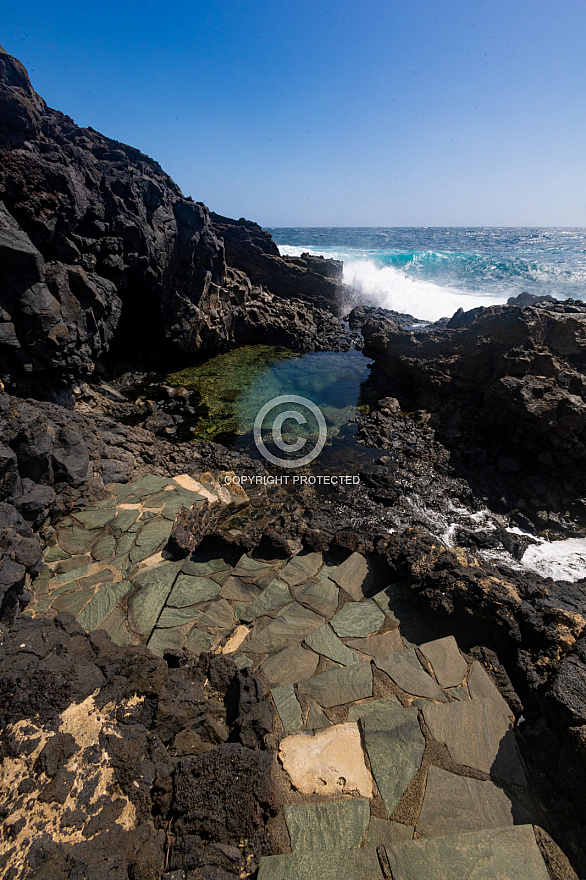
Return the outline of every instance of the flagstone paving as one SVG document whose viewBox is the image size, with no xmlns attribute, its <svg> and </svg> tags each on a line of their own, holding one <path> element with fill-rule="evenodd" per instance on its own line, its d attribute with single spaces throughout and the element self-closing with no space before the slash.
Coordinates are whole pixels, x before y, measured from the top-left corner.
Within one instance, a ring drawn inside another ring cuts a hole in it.
<svg viewBox="0 0 586 880">
<path fill-rule="evenodd" d="M 482 664 L 466 660 L 452 636 L 413 646 L 401 633 L 414 619 L 400 586 L 382 579 L 365 557 L 353 552 L 344 561 L 308 551 L 287 560 L 262 558 L 238 551 L 213 554 L 198 551 L 179 560 L 166 547 L 180 506 L 249 502 L 241 488 L 223 483 L 226 474 L 210 472 L 169 478 L 151 475 L 129 484 L 109 484 L 109 496 L 59 523 L 45 557 L 45 567 L 33 584 L 34 598 L 26 614 L 49 616 L 69 610 L 87 630 L 103 628 L 117 644 L 145 645 L 160 656 L 171 650 L 224 653 L 241 669 L 250 667 L 276 707 L 274 730 L 286 822 L 293 851 L 260 859 L 259 880 L 434 880 L 545 880 L 548 876 L 531 828 L 531 797 L 515 738 L 511 710 Z M 524 786 L 523 807 L 514 797 Z"/>
</svg>

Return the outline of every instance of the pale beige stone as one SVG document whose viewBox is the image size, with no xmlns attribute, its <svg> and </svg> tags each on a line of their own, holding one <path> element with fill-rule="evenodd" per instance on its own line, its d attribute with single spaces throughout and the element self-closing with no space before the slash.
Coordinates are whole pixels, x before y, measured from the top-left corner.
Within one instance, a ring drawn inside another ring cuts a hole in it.
<svg viewBox="0 0 586 880">
<path fill-rule="evenodd" d="M 222 650 L 222 654 L 230 654 L 235 652 L 240 646 L 249 633 L 250 632 L 250 628 L 244 625 L 240 625 L 235 630 L 227 641 Z"/>
<path fill-rule="evenodd" d="M 372 779 L 366 766 L 357 723 L 346 723 L 333 726 L 310 735 L 305 733 L 293 734 L 282 740 L 279 752 L 279 757 L 295 788 L 305 795 L 317 794 L 328 795 L 356 793 L 368 798 L 372 797 Z"/>
</svg>

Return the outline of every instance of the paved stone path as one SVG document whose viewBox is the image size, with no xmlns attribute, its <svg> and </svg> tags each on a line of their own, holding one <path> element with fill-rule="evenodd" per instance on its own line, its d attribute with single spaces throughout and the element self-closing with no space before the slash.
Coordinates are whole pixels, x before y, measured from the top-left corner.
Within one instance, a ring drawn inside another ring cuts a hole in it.
<svg viewBox="0 0 586 880">
<path fill-rule="evenodd" d="M 257 559 L 245 554 L 216 556 L 200 553 L 176 562 L 164 550 L 180 506 L 247 501 L 241 489 L 227 490 L 219 473 L 169 478 L 150 476 L 130 484 L 110 484 L 111 497 L 63 520 L 46 555 L 46 567 L 34 583 L 35 597 L 26 613 L 46 616 L 69 610 L 87 630 L 102 628 L 119 644 L 147 644 L 155 654 L 179 647 L 229 654 L 240 668 L 250 666 L 270 692 L 276 709 L 274 739 L 275 772 L 285 806 L 271 830 L 284 854 L 262 858 L 258 880 L 453 880 L 549 880 L 533 831 L 535 813 L 513 731 L 511 711 L 480 662 L 468 662 L 451 636 L 416 646 L 401 636 L 397 615 L 401 600 L 396 586 L 378 582 L 368 560 L 356 553 L 337 566 L 319 553 L 302 553 L 290 560 Z"/>
</svg>

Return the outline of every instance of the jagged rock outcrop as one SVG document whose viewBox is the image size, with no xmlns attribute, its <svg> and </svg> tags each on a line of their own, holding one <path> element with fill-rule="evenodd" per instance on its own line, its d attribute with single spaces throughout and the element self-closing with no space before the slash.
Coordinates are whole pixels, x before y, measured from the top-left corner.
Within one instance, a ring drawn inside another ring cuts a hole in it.
<svg viewBox="0 0 586 880">
<path fill-rule="evenodd" d="M 272 257 L 271 293 L 258 288 L 263 279 L 251 280 L 240 270 L 254 265 L 257 246 L 251 239 L 227 268 L 222 239 L 216 234 L 206 206 L 186 198 L 155 161 L 134 148 L 105 137 L 90 128 L 79 128 L 70 117 L 52 109 L 34 92 L 23 65 L 0 48 L 0 374 L 12 390 L 49 396 L 90 374 L 109 348 L 123 357 L 154 349 L 186 356 L 238 342 L 270 340 L 300 346 L 329 346 L 340 335 L 336 317 L 317 308 L 334 302 L 331 266 L 286 266 L 279 257 Z M 312 302 L 305 305 L 286 301 L 301 295 Z M 286 282 L 289 276 L 304 279 L 300 284 Z"/>
<path fill-rule="evenodd" d="M 364 325 L 365 354 L 375 359 L 381 389 L 398 397 L 404 410 L 428 410 L 438 438 L 451 450 L 458 453 L 479 496 L 502 498 L 505 507 L 526 509 L 540 528 L 555 528 L 555 518 L 548 524 L 550 512 L 564 510 L 586 494 L 586 305 L 575 301 L 536 303 L 528 307 L 494 306 L 456 314 L 444 328 L 412 333 L 380 317 Z"/>
<path fill-rule="evenodd" d="M 254 284 L 261 285 L 277 296 L 287 299 L 304 299 L 324 308 L 338 310 L 339 294 L 342 283 L 343 266 L 342 262 L 304 253 L 301 257 L 281 256 L 278 248 L 270 235 L 257 224 L 243 218 L 236 221 L 211 212 L 210 216 L 215 233 L 224 241 L 227 264 L 244 271 Z"/>
</svg>

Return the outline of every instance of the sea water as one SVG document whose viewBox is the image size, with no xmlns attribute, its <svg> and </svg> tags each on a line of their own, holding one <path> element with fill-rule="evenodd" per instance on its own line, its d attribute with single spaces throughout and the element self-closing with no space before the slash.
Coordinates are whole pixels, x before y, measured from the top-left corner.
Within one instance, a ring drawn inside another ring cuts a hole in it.
<svg viewBox="0 0 586 880">
<path fill-rule="evenodd" d="M 432 321 L 453 315 L 455 311 L 506 302 L 508 298 L 523 292 L 539 295 L 549 294 L 558 299 L 586 299 L 586 229 L 572 228 L 268 228 L 282 255 L 299 255 L 304 252 L 342 260 L 344 264 L 344 281 L 353 291 L 346 308 L 359 303 L 378 306 L 410 314 L 419 319 Z"/>
</svg>

